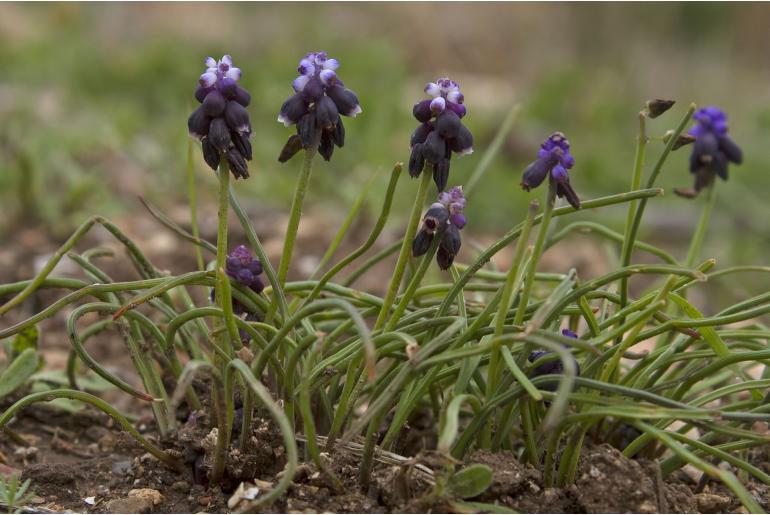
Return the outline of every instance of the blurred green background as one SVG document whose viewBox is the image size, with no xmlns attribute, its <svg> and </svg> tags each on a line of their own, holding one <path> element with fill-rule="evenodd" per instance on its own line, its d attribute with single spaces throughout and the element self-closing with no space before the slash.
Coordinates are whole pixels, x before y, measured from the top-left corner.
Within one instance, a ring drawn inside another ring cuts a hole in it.
<svg viewBox="0 0 770 515">
<path fill-rule="evenodd" d="M 245 202 L 287 212 L 300 159 L 281 165 L 275 159 L 290 131 L 275 121 L 278 109 L 290 90 L 298 60 L 308 51 L 325 50 L 340 61 L 339 77 L 360 96 L 364 114 L 347 122 L 347 144 L 330 162 L 316 165 L 307 211 L 333 222 L 342 218 L 369 176 L 408 159 L 408 138 L 416 123 L 411 114 L 412 103 L 423 98 L 423 83 L 446 75 L 462 85 L 469 113 L 465 120 L 475 135 L 475 154 L 453 161 L 450 186 L 467 180 L 512 104 L 521 104 L 520 117 L 468 207 L 469 228 L 478 235 L 502 233 L 523 217 L 529 199 L 543 192 L 524 193 L 518 186 L 522 169 L 532 159 L 541 140 L 555 129 L 567 133 L 577 162 L 571 180 L 583 199 L 627 190 L 633 161 L 638 112 L 647 98 L 670 98 L 679 101 L 670 113 L 648 124 L 652 136 L 675 126 L 690 102 L 718 105 L 728 112 L 732 136 L 744 148 L 745 164 L 731 168 L 731 181 L 718 184 L 718 202 L 705 250 L 728 263 L 765 264 L 768 251 L 767 204 L 770 127 L 770 4 L 687 3 L 635 4 L 487 3 L 93 4 L 3 4 L 0 22 L 0 233 L 3 246 L 12 245 L 19 226 L 40 226 L 55 239 L 63 238 L 90 213 L 122 218 L 141 209 L 135 197 L 142 194 L 166 209 L 185 204 L 186 119 L 195 104 L 192 94 L 205 57 L 230 53 L 244 73 L 242 83 L 255 97 L 250 109 L 255 136 L 252 178 L 236 185 Z M 683 256 L 703 200 L 687 201 L 669 194 L 652 202 L 641 236 Z M 672 154 L 659 182 L 670 193 L 673 187 L 692 185 L 687 166 L 688 148 Z M 214 202 L 215 179 L 196 152 L 201 203 Z M 395 215 L 405 217 L 417 184 L 405 177 L 400 186 Z M 621 229 L 626 208 L 581 215 Z M 645 178 L 663 145 L 652 143 L 645 170 Z M 383 188 L 375 188 L 368 209 L 376 213 Z"/>
</svg>

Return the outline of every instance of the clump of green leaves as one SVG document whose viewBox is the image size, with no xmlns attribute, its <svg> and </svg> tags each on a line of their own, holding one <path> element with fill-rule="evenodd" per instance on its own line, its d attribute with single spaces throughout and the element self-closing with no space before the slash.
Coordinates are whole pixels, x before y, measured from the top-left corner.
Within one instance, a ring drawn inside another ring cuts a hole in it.
<svg viewBox="0 0 770 515">
<path fill-rule="evenodd" d="M 0 501 L 4 506 L 9 514 L 17 513 L 21 513 L 24 505 L 31 501 L 35 496 L 33 492 L 28 490 L 31 484 L 31 479 L 28 479 L 21 484 L 18 475 L 13 474 L 6 478 L 0 476 Z"/>
<path fill-rule="evenodd" d="M 770 385 L 770 330 L 760 319 L 770 312 L 770 294 L 762 293 L 707 316 L 686 298 L 689 287 L 740 273 L 768 271 L 754 267 L 715 268 L 714 260 L 697 261 L 705 230 L 697 230 L 685 260 L 638 238 L 646 207 L 662 194 L 655 182 L 695 109 L 691 105 L 666 138 L 647 136 L 646 113 L 640 113 L 640 132 L 630 191 L 581 201 L 581 212 L 627 205 L 627 222 L 623 232 L 581 217 L 572 206 L 556 204 L 550 190 L 541 211 L 535 204 L 523 220 L 467 263 L 455 262 L 447 275 L 431 276 L 432 254 L 424 255 L 401 284 L 399 273 L 384 297 L 355 287 L 356 281 L 396 253 L 401 272 L 409 262 L 409 238 L 370 254 L 388 221 L 402 166 L 396 163 L 384 187 L 385 197 L 369 236 L 355 250 L 301 280 L 287 281 L 288 258 L 276 274 L 229 180 L 227 166 L 220 168 L 219 227 L 214 244 L 180 227 L 149 204 L 151 214 L 200 253 L 198 269 L 175 275 L 158 269 L 116 225 L 99 215 L 86 220 L 34 279 L 0 286 L 0 296 L 9 296 L 0 313 L 11 310 L 42 288 L 64 288 L 70 292 L 32 317 L 0 330 L 0 339 L 19 334 L 68 307 L 67 335 L 72 347 L 67 387 L 29 394 L 0 414 L 0 428 L 29 404 L 63 398 L 89 403 L 112 417 L 148 450 L 171 468 L 185 468 L 178 458 L 142 436 L 122 413 L 89 391 L 73 364 L 78 361 L 113 386 L 151 406 L 160 437 L 171 437 L 178 428 L 177 408 L 184 402 L 192 411 L 202 408 L 201 395 L 210 395 L 212 428 L 217 428 L 210 478 L 214 483 L 224 476 L 226 455 L 233 445 L 247 451 L 256 409 L 263 406 L 280 429 L 287 451 L 287 468 L 274 489 L 256 499 L 252 508 L 281 497 L 291 482 L 298 460 L 295 435 L 301 434 L 309 456 L 328 477 L 321 446 L 331 452 L 337 443 L 357 440 L 363 444 L 359 481 L 364 489 L 370 484 L 375 455 L 383 450 L 395 452 L 410 419 L 421 414 L 434 422 L 438 451 L 449 463 L 464 462 L 474 449 L 507 450 L 542 470 L 546 486 L 566 486 L 574 480 L 582 446 L 588 441 L 621 441 L 625 456 L 652 456 L 666 477 L 688 463 L 728 486 L 750 511 L 762 510 L 735 473 L 770 485 L 770 477 L 750 462 L 745 453 L 766 443 L 766 437 L 752 432 L 753 423 L 770 421 L 766 390 Z M 582 277 L 574 270 L 539 273 L 540 256 L 575 231 L 588 232 L 607 242 L 619 265 L 597 277 Z M 224 271 L 230 209 L 235 213 L 251 249 L 261 260 L 269 285 L 260 294 L 228 278 Z M 473 464 L 458 471 L 448 467 L 428 495 L 437 501 L 468 504 L 491 483 L 491 470 Z M 99 249 L 74 250 L 94 226 L 102 226 L 122 244 L 141 279 L 116 283 L 98 262 L 112 256 Z M 104 367 L 89 354 L 85 345 L 110 329 L 120 333 L 143 384 L 139 388 Z M 369 191 L 366 187 L 323 257 L 324 263 L 331 263 Z M 58 278 L 50 274 L 65 254 L 82 268 L 83 279 Z M 429 178 L 419 187 L 406 234 L 413 234 L 424 207 Z M 499 252 L 515 244 L 514 259 L 506 271 L 488 265 Z M 236 390 L 244 402 L 239 442 L 232 441 Z M 646 181 L 643 175 L 648 143 L 664 144 Z M 510 122 L 472 175 L 472 185 L 480 181 Z M 313 156 L 306 155 L 298 189 L 304 196 Z M 256 321 L 233 316 L 234 300 L 258 316 Z M 561 373 L 538 375 L 536 370 L 553 360 L 561 361 Z M 636 294 L 629 282 L 640 275 L 650 279 Z M 206 377 L 210 391 L 195 389 L 195 377 Z M 294 206 L 291 225 L 295 232 L 302 209 Z M 618 437 L 622 428 L 635 428 L 631 438 Z M 14 391 L 21 372 L 4 387 Z M 652 342 L 646 352 L 635 349 L 641 342 Z M 561 334 L 564 327 L 578 334 L 576 339 Z M 550 351 L 530 361 L 534 349 Z M 576 220 L 554 229 L 565 216 Z M 736 473 L 713 464 L 727 462 Z M 207 300 L 213 287 L 216 303 Z"/>
</svg>

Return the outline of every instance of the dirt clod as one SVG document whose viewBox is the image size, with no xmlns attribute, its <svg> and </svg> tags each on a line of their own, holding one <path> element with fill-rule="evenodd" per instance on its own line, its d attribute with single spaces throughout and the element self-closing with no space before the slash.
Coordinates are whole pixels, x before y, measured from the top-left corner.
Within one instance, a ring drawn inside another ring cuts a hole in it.
<svg viewBox="0 0 770 515">
<path fill-rule="evenodd" d="M 121 513 L 151 513 L 153 509 L 154 505 L 151 499 L 142 497 L 126 497 L 124 498 L 114 499 L 107 502 L 106 507 L 108 513 L 120 514 Z"/>
<path fill-rule="evenodd" d="M 698 511 L 702 513 L 720 513 L 725 512 L 731 501 L 728 497 L 710 493 L 700 493 L 695 495 Z"/>
</svg>

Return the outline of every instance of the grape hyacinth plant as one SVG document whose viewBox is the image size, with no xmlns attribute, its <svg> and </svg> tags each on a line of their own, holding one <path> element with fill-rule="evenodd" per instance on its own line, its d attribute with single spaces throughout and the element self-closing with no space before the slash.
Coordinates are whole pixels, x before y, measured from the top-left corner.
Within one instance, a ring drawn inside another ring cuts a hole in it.
<svg viewBox="0 0 770 515">
<path fill-rule="evenodd" d="M 452 154 L 467 155 L 473 153 L 473 136 L 461 120 L 467 114 L 459 84 L 448 78 L 442 78 L 426 85 L 425 92 L 432 98 L 420 101 L 414 105 L 413 114 L 420 124 L 411 136 L 411 154 L 409 162 L 409 172 L 412 177 L 418 177 L 427 166 L 432 172 L 433 179 L 439 191 L 444 191 L 448 180 Z"/>
<path fill-rule="evenodd" d="M 283 284 L 287 277 L 305 196 L 312 170 L 312 161 L 317 151 L 326 161 L 330 160 L 335 146 L 342 148 L 345 142 L 345 129 L 340 115 L 354 117 L 363 112 L 357 96 L 352 90 L 346 88 L 336 72 L 340 65 L 339 60 L 329 57 L 325 51 L 307 53 L 300 62 L 297 71 L 301 74 L 293 82 L 294 94 L 285 101 L 280 109 L 278 120 L 287 127 L 296 125 L 296 134 L 289 137 L 279 156 L 279 162 L 283 163 L 289 160 L 301 149 L 305 149 L 305 159 L 296 187 L 284 244 L 284 248 L 278 271 L 278 280 Z"/>
<path fill-rule="evenodd" d="M 642 108 L 630 190 L 581 200 L 570 183 L 573 153 L 565 136 L 555 131 L 542 145 L 520 181 L 526 191 L 549 181 L 544 204 L 532 201 L 524 217 L 486 245 L 479 244 L 462 261 L 460 230 L 468 242 L 465 208 L 473 189 L 446 188 L 451 153 L 469 153 L 473 139 L 462 123 L 465 103 L 457 83 L 445 78 L 427 86 L 428 98 L 413 110 L 421 124 L 413 136 L 409 173 L 421 176 L 409 218 L 394 223 L 390 215 L 403 165 L 394 163 L 377 217 L 366 240 L 349 252 L 341 242 L 366 197 L 366 186 L 315 273 L 289 280 L 288 272 L 315 153 L 327 158 L 345 142 L 341 117 L 361 113 L 357 97 L 337 77 L 338 62 L 318 51 L 302 58 L 292 97 L 281 107 L 280 121 L 298 127 L 281 154 L 282 162 L 304 149 L 304 162 L 293 199 L 280 263 L 276 272 L 229 176 L 245 179 L 250 152 L 249 96 L 237 83 L 241 73 L 229 57 L 208 59 L 195 96 L 202 104 L 187 121 L 191 133 L 202 143 L 205 162 L 219 173 L 216 242 L 200 235 L 191 201 L 192 233 L 146 202 L 149 212 L 181 241 L 175 257 L 193 249 L 209 257 L 187 271 L 160 269 L 120 227 L 98 214 L 86 220 L 31 279 L 0 285 L 0 335 L 7 364 L 0 364 L 1 429 L 8 435 L 26 407 L 56 399 L 70 399 L 104 413 L 157 460 L 135 459 L 147 473 L 131 475 L 131 488 L 151 487 L 159 468 L 190 488 L 195 510 L 203 492 L 215 506 L 241 512 L 292 511 L 310 481 L 324 486 L 328 499 L 359 495 L 378 512 L 413 507 L 423 511 L 488 512 L 512 508 L 510 496 L 494 497 L 495 504 L 478 503 L 499 472 L 471 461 L 501 451 L 533 468 L 531 496 L 572 495 L 591 447 L 614 442 L 625 459 L 644 457 L 654 465 L 660 486 L 683 468 L 703 474 L 699 483 L 720 482 L 749 513 L 763 511 L 760 484 L 770 485 L 770 476 L 758 464 L 768 437 L 758 429 L 770 422 L 768 391 L 770 293 L 762 292 L 717 310 L 687 300 L 688 290 L 721 291 L 720 282 L 739 274 L 768 272 L 765 266 L 721 266 L 699 257 L 708 219 L 705 209 L 684 260 L 641 235 L 646 207 L 672 205 L 655 182 L 695 114 L 695 180 L 712 189 L 706 208 L 713 206 L 713 176 L 726 176 L 727 163 L 743 160 L 719 111 L 688 106 L 677 123 L 666 126 L 674 101 L 655 99 Z M 70 352 L 64 386 L 32 387 L 26 379 L 37 371 L 37 349 L 14 350 L 15 342 L 58 316 L 65 320 Z M 613 258 L 587 275 L 558 261 L 541 270 L 545 251 L 569 253 L 562 240 L 574 233 L 601 240 Z M 86 246 L 93 227 L 105 228 L 127 252 L 136 277 L 117 281 L 106 272 L 113 252 Z M 143 414 L 129 413 L 87 389 L 96 375 L 115 388 L 108 398 L 125 395 L 147 406 L 153 422 L 134 423 Z M 104 364 L 88 351 L 94 342 L 125 346 L 136 374 Z M 616 232 L 602 216 L 611 207 L 628 206 L 624 232 Z M 471 175 L 475 184 L 502 145 L 484 145 L 485 154 Z M 409 483 L 397 501 L 387 500 L 381 485 Z M 60 274 L 65 255 L 82 272 L 77 276 Z M 360 493 L 350 488 L 350 463 L 357 464 Z M 432 179 L 439 189 L 437 202 L 424 209 Z M 645 158 L 660 144 L 645 182 Z M 234 233 L 247 242 L 230 250 L 227 239 Z M 661 136 L 648 136 L 647 124 L 661 124 Z M 648 279 L 630 289 L 628 281 L 641 275 Z M 66 291 L 49 304 L 52 293 L 44 290 Z M 508 125 L 492 141 L 507 138 Z M 552 230 L 563 216 L 572 221 Z M 239 223 L 229 227 L 231 209 Z"/>
</svg>

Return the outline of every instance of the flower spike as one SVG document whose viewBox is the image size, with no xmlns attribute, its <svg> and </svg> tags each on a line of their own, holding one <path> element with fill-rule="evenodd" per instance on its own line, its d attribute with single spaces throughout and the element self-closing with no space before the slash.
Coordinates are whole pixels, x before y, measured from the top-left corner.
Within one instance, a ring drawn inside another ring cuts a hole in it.
<svg viewBox="0 0 770 515">
<path fill-rule="evenodd" d="M 559 197 L 564 197 L 576 209 L 580 209 L 580 200 L 570 183 L 568 171 L 574 166 L 574 159 L 570 152 L 569 142 L 562 132 L 553 132 L 542 144 L 535 161 L 525 169 L 521 183 L 522 188 L 527 191 L 537 187 L 548 177 L 551 183 L 556 185 L 556 192 Z"/>
<path fill-rule="evenodd" d="M 455 186 L 446 191 L 439 193 L 438 202 L 432 204 L 424 216 L 422 226 L 412 242 L 412 250 L 413 256 L 418 257 L 424 255 L 429 249 L 434 237 L 441 237 L 436 256 L 440 268 L 446 270 L 451 266 L 461 246 L 460 230 L 465 226 L 467 221 L 463 212 L 466 205 L 466 200 L 461 186 Z"/>
<path fill-rule="evenodd" d="M 336 73 L 340 63 L 335 59 L 329 58 L 326 52 L 308 53 L 300 62 L 297 70 L 300 74 L 292 83 L 295 93 L 285 101 L 280 110 L 278 120 L 287 127 L 295 125 L 299 141 L 295 136 L 291 136 L 285 145 L 279 157 L 279 162 L 286 162 L 302 148 L 317 150 L 325 160 L 330 161 L 335 146 L 341 148 L 344 144 L 344 128 L 340 115 L 354 117 L 362 112 L 358 97 L 353 91 L 346 89 Z M 297 145 L 298 140 L 302 145 Z"/>
<path fill-rule="evenodd" d="M 439 191 L 443 191 L 447 184 L 452 153 L 465 155 L 473 153 L 473 137 L 470 131 L 462 124 L 461 119 L 466 113 L 463 95 L 458 84 L 449 78 L 442 78 L 425 86 L 425 92 L 433 98 L 420 101 L 413 108 L 413 115 L 421 123 L 413 133 L 410 141 L 411 149 L 409 164 L 409 172 L 412 177 L 420 176 L 427 164 L 432 168 L 433 178 Z"/>
<path fill-rule="evenodd" d="M 693 117 L 696 122 L 695 126 L 689 131 L 688 135 L 695 139 L 690 159 L 690 172 L 695 175 L 694 188 L 678 188 L 674 190 L 677 195 L 687 198 L 694 198 L 700 191 L 713 183 L 715 175 L 727 181 L 729 161 L 741 165 L 743 157 L 741 149 L 728 134 L 727 115 L 717 107 L 710 106 L 699 109 Z"/>
<path fill-rule="evenodd" d="M 195 97 L 201 106 L 192 113 L 188 120 L 188 131 L 191 136 L 201 141 L 205 161 L 215 172 L 224 156 L 235 178 L 247 178 L 249 174 L 247 161 L 252 160 L 252 148 L 249 139 L 251 132 L 249 115 L 245 108 L 249 105 L 251 97 L 249 93 L 237 84 L 242 74 L 240 69 L 233 66 L 233 60 L 228 54 L 218 61 L 211 57 L 205 59 L 206 70 L 199 78 L 199 84 L 195 91 Z"/>
</svg>

